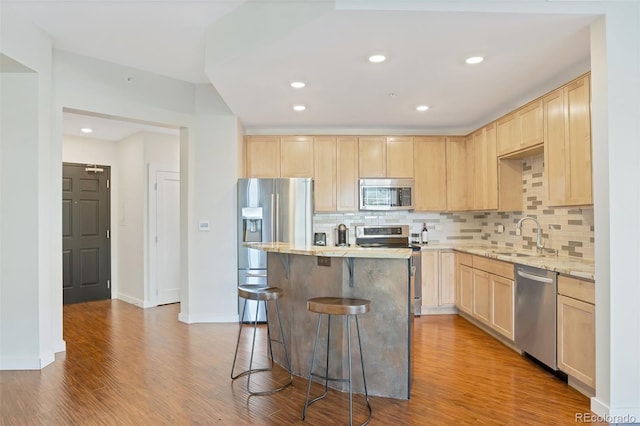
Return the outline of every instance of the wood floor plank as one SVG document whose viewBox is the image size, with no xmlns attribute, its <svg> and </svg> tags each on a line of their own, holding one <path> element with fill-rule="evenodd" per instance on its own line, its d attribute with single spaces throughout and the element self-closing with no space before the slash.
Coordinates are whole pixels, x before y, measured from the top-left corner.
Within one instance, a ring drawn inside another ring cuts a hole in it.
<svg viewBox="0 0 640 426">
<path fill-rule="evenodd" d="M 183 324 L 178 321 L 179 305 L 168 305 L 144 310 L 121 301 L 113 300 L 64 306 L 64 336 L 68 351 L 56 356 L 56 361 L 40 371 L 0 371 L 0 425 L 134 425 L 142 424 L 191 425 L 321 425 L 346 424 L 348 417 L 348 395 L 332 390 L 326 399 L 311 406 L 304 422 L 300 418 L 306 390 L 306 380 L 296 377 L 293 385 L 274 395 L 249 397 L 245 387 L 246 379 L 230 380 L 230 371 L 238 328 L 237 324 Z M 589 400 L 563 382 L 455 315 L 419 317 L 415 321 L 413 398 L 408 401 L 371 397 L 373 413 L 372 425 L 550 425 L 576 424 L 576 413 L 589 413 Z M 287 376 L 281 368 L 253 377 L 252 385 L 269 387 L 286 382 Z M 354 398 L 354 423 L 366 419 L 362 395 Z M 238 362 L 247 362 L 251 339 L 248 333 L 243 340 Z M 321 387 L 314 383 L 312 390 L 320 393 Z M 261 327 L 258 338 L 264 338 L 265 330 Z"/>
</svg>

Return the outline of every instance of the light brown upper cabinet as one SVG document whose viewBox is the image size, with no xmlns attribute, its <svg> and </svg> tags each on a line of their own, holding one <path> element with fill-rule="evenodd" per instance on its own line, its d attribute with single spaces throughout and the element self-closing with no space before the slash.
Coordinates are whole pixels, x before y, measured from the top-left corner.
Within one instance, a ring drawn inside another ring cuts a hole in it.
<svg viewBox="0 0 640 426">
<path fill-rule="evenodd" d="M 473 202 L 473 193 L 476 191 L 472 191 L 474 178 L 473 147 L 472 138 L 462 137 L 446 137 L 446 146 L 447 204 L 447 210 L 452 211 L 462 211 L 471 209 Z"/>
<path fill-rule="evenodd" d="M 359 209 L 358 186 L 358 144 L 358 138 L 354 136 L 337 137 L 337 162 L 336 179 L 337 185 L 336 189 L 337 193 L 336 207 L 337 211 L 356 211 Z"/>
<path fill-rule="evenodd" d="M 414 178 L 414 147 L 413 138 L 404 136 L 386 137 L 386 173 L 388 178 Z"/>
<path fill-rule="evenodd" d="M 337 210 L 337 175 L 336 171 L 337 159 L 336 137 L 314 137 L 314 210 L 317 212 L 332 212 Z"/>
<path fill-rule="evenodd" d="M 548 199 L 548 205 L 555 206 L 592 205 L 592 175 L 590 119 L 590 80 L 589 75 L 585 75 L 554 91 L 544 97 L 544 139 L 545 174 L 547 179 Z"/>
<path fill-rule="evenodd" d="M 366 137 L 358 137 L 359 151 L 358 159 L 359 163 L 359 177 L 364 178 L 383 178 L 387 176 L 386 164 L 386 138 L 382 136 L 370 136 Z"/>
<path fill-rule="evenodd" d="M 245 176 L 248 178 L 269 178 L 280 177 L 280 136 L 247 136 L 245 139 Z"/>
<path fill-rule="evenodd" d="M 280 177 L 312 177 L 314 172 L 314 145 L 313 138 L 308 136 L 285 136 L 281 138 L 280 147 L 281 160 L 280 171 Z"/>
<path fill-rule="evenodd" d="M 543 116 L 542 99 L 538 99 L 527 104 L 515 111 L 497 120 L 497 156 L 507 155 L 527 150 L 535 147 L 543 143 Z"/>
<path fill-rule="evenodd" d="M 374 136 L 359 137 L 359 178 L 413 178 L 413 138 L 408 136 L 390 137 Z"/>
<path fill-rule="evenodd" d="M 498 208 L 498 173 L 496 151 L 496 124 L 492 123 L 473 133 L 474 158 L 475 170 L 475 193 L 473 206 L 474 210 L 494 210 Z"/>
<path fill-rule="evenodd" d="M 314 149 L 313 138 L 306 136 L 246 136 L 245 141 L 245 176 L 251 178 L 303 177 L 314 177 Z"/>
<path fill-rule="evenodd" d="M 415 211 L 445 211 L 447 208 L 447 178 L 446 155 L 446 137 L 436 136 L 413 137 L 414 155 L 414 189 L 415 193 L 414 202 Z"/>
</svg>

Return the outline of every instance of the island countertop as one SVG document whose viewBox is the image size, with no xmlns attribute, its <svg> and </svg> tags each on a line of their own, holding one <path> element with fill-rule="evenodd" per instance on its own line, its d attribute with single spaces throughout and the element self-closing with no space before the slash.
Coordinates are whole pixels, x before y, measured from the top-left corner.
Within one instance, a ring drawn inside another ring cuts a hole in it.
<svg viewBox="0 0 640 426">
<path fill-rule="evenodd" d="M 270 243 L 244 243 L 244 246 L 255 249 L 276 253 L 305 255 L 327 257 L 361 258 L 410 259 L 412 252 L 411 248 L 368 248 L 356 246 L 341 247 L 335 246 L 318 246 L 312 245 L 298 246 L 287 243 L 276 242 Z"/>
</svg>

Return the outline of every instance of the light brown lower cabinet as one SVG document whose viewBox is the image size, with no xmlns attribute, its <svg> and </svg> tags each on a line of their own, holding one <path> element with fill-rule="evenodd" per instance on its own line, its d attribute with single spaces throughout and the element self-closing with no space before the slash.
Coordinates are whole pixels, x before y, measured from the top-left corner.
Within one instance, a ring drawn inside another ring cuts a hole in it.
<svg viewBox="0 0 640 426">
<path fill-rule="evenodd" d="M 452 251 L 438 250 L 426 250 L 421 253 L 422 312 L 422 314 L 436 314 L 455 313 L 454 304 L 455 269 L 454 254 Z"/>
<path fill-rule="evenodd" d="M 514 326 L 515 294 L 514 289 L 515 287 L 514 280 L 492 274 L 490 275 L 492 307 L 491 322 L 492 328 L 499 332 L 510 340 L 514 340 Z"/>
<path fill-rule="evenodd" d="M 463 254 L 458 253 L 455 302 L 457 308 L 464 313 L 468 314 L 474 319 L 486 325 L 509 340 L 514 341 L 515 286 L 514 281 L 513 264 L 483 257 Z"/>
<path fill-rule="evenodd" d="M 595 389 L 595 283 L 588 281 L 580 280 L 568 277 L 560 276 L 558 280 L 557 317 L 557 358 L 558 368 L 570 376 L 590 387 Z"/>
</svg>

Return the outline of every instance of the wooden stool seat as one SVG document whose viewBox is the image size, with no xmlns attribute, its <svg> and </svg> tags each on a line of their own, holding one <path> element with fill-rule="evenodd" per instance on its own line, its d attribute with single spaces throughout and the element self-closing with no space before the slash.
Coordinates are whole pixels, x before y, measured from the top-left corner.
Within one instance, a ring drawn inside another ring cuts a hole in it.
<svg viewBox="0 0 640 426">
<path fill-rule="evenodd" d="M 342 315 L 354 315 L 363 314 L 369 312 L 371 303 L 370 301 L 365 299 L 349 298 L 327 297 L 310 298 L 307 302 L 307 306 L 308 310 L 319 314 Z"/>
<path fill-rule="evenodd" d="M 283 296 L 283 290 L 278 287 L 267 287 L 255 285 L 243 285 L 238 287 L 238 293 L 239 297 L 250 300 L 264 301 L 271 300 L 277 300 Z"/>
</svg>

